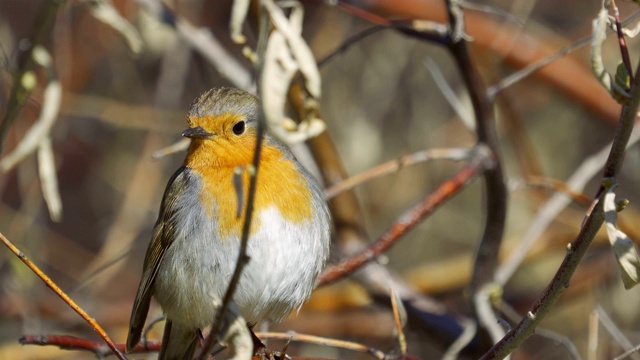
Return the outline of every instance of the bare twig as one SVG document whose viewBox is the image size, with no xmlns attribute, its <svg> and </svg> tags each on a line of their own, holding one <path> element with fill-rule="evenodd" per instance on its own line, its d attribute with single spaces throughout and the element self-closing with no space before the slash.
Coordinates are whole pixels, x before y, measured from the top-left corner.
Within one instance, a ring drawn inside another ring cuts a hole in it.
<svg viewBox="0 0 640 360">
<path fill-rule="evenodd" d="M 32 55 L 35 61 L 46 69 L 49 80 L 45 89 L 43 107 L 41 112 L 35 124 L 29 130 L 15 149 L 0 161 L 0 170 L 5 172 L 10 170 L 27 156 L 35 151 L 44 137 L 48 137 L 50 132 L 59 112 L 62 94 L 61 87 L 59 82 L 55 74 L 51 57 L 45 48 L 41 46 L 37 46 L 32 51 Z"/>
<path fill-rule="evenodd" d="M 542 206 L 541 206 L 526 232 L 520 241 L 517 249 L 511 253 L 507 259 L 497 269 L 494 277 L 496 282 L 503 285 L 511 278 L 524 259 L 526 254 L 538 238 L 563 209 L 570 203 L 571 199 L 563 191 L 554 195 Z M 572 192 L 581 192 L 589 181 L 603 168 L 612 144 L 610 143 L 602 148 L 600 151 L 584 160 L 571 176 L 567 180 L 565 186 Z M 635 144 L 640 140 L 640 127 L 632 133 L 628 146 Z"/>
<path fill-rule="evenodd" d="M 375 358 L 381 360 L 386 359 L 386 354 L 380 350 L 361 344 L 353 342 L 322 337 L 311 335 L 301 334 L 291 331 L 286 333 L 270 332 L 260 332 L 256 333 L 257 337 L 263 340 L 279 340 L 301 342 L 345 349 L 369 354 Z"/>
<path fill-rule="evenodd" d="M 40 142 L 37 153 L 38 161 L 38 168 L 43 196 L 48 209 L 50 218 L 54 221 L 60 221 L 62 217 L 62 202 L 59 190 L 52 144 L 49 137 L 45 137 Z"/>
<path fill-rule="evenodd" d="M 340 46 L 327 55 L 317 61 L 318 67 L 321 68 L 328 63 L 337 56 L 343 53 L 350 47 L 356 44 L 360 41 L 372 35 L 390 28 L 384 25 L 375 25 L 360 32 L 348 38 L 341 43 Z"/>
<path fill-rule="evenodd" d="M 501 359 L 505 357 L 532 335 L 538 325 L 549 312 L 562 293 L 569 285 L 572 276 L 585 254 L 588 248 L 604 221 L 604 213 L 601 198 L 604 193 L 605 187 L 601 185 L 595 197 L 596 201 L 592 211 L 588 215 L 583 224 L 580 232 L 574 241 L 567 246 L 567 254 L 550 283 L 533 305 L 525 317 L 480 359 Z M 631 98 L 628 104 L 623 106 L 613 142 L 604 170 L 603 179 L 616 179 L 624 159 L 625 149 L 629 141 L 640 101 L 640 77 L 635 77 L 631 87 Z"/>
<path fill-rule="evenodd" d="M 137 30 L 130 22 L 120 15 L 111 2 L 106 0 L 89 0 L 87 2 L 91 8 L 91 12 L 97 19 L 110 26 L 123 37 L 132 53 L 136 55 L 140 53 L 143 46 L 143 42 Z"/>
<path fill-rule="evenodd" d="M 493 98 L 507 88 L 528 77 L 537 71 L 566 55 L 590 43 L 592 36 L 588 36 L 574 42 L 552 54 L 513 73 L 501 79 L 498 83 L 491 86 L 487 89 L 488 97 Z"/>
<path fill-rule="evenodd" d="M 101 341 L 84 339 L 66 335 L 23 335 L 19 341 L 22 345 L 56 346 L 62 349 L 69 350 L 84 350 L 92 352 L 100 359 L 113 354 L 113 351 Z M 129 353 L 143 353 L 159 351 L 161 347 L 161 341 L 144 341 L 137 344 Z M 125 344 L 117 344 L 119 350 L 124 352 Z"/>
<path fill-rule="evenodd" d="M 249 182 L 249 187 L 246 204 L 244 211 L 244 219 L 241 240 L 236 266 L 222 301 L 221 306 L 217 309 L 215 317 L 212 323 L 211 330 L 204 343 L 199 359 L 204 360 L 208 359 L 209 353 L 216 342 L 223 325 L 223 318 L 227 312 L 232 300 L 244 268 L 250 259 L 247 253 L 247 248 L 249 239 L 252 215 L 253 215 L 258 170 L 259 168 L 261 148 L 263 142 L 264 126 L 264 119 L 262 111 L 260 110 L 256 135 L 256 149 L 254 153 L 253 164 L 251 169 L 247 169 L 250 177 Z"/>
<path fill-rule="evenodd" d="M 565 195 L 578 204 L 585 206 L 589 206 L 592 201 L 588 196 L 579 190 L 576 190 L 561 180 L 538 176 L 529 176 L 519 181 L 514 181 L 511 190 L 514 190 L 518 187 L 527 187 L 548 189 Z"/>
<path fill-rule="evenodd" d="M 503 179 L 502 168 L 500 162 L 500 152 L 495 131 L 495 123 L 492 105 L 475 65 L 471 60 L 466 43 L 462 40 L 463 36 L 458 36 L 461 40 L 456 42 L 452 42 L 449 48 L 454 57 L 468 89 L 473 107 L 479 143 L 488 147 L 494 159 L 494 166 L 484 172 L 486 196 L 486 212 L 485 227 L 480 244 L 475 265 L 472 286 L 481 286 L 491 279 L 493 271 L 497 265 L 497 254 L 502 241 L 506 217 L 507 197 L 507 190 Z M 451 29 L 460 28 L 458 14 L 460 9 L 456 7 L 456 1 L 447 1 Z"/>
<path fill-rule="evenodd" d="M 318 286 L 327 284 L 338 280 L 355 271 L 369 262 L 374 260 L 396 243 L 405 233 L 412 229 L 434 211 L 447 200 L 456 194 L 478 175 L 490 168 L 494 165 L 493 159 L 485 147 L 479 146 L 468 163 L 454 175 L 438 187 L 421 202 L 406 212 L 374 243 L 364 250 L 342 262 L 330 266 L 318 277 Z"/>
<path fill-rule="evenodd" d="M 439 68 L 433 59 L 427 58 L 425 65 L 429 71 L 434 81 L 440 90 L 442 94 L 449 103 L 454 111 L 463 123 L 469 130 L 474 131 L 475 129 L 475 123 L 472 114 L 467 109 L 454 92 L 442 74 Z"/>
<path fill-rule="evenodd" d="M 622 60 L 628 74 L 631 80 L 632 80 L 634 76 L 630 58 L 627 45 L 622 29 L 620 18 L 619 10 L 615 2 L 615 0 L 611 0 L 611 4 L 613 9 L 616 28 L 621 54 Z"/>
<path fill-rule="evenodd" d="M 478 11 L 493 15 L 498 17 L 503 18 L 521 27 L 525 27 L 525 22 L 514 15 L 508 12 L 493 6 L 481 4 L 464 0 L 459 1 L 461 7 L 466 9 Z"/>
<path fill-rule="evenodd" d="M 408 347 L 407 346 L 407 342 L 404 331 L 407 321 L 407 314 L 401 299 L 398 294 L 394 291 L 393 287 L 390 287 L 390 295 L 392 311 L 393 315 L 401 354 L 406 356 Z"/>
<path fill-rule="evenodd" d="M 0 239 L 4 245 L 8 248 L 30 269 L 55 293 L 88 323 L 104 341 L 118 358 L 122 360 L 127 359 L 124 355 L 102 327 L 101 327 L 99 323 L 88 314 L 78 305 L 49 278 L 45 273 L 41 271 L 39 267 L 31 261 L 8 239 L 0 232 Z"/>
<path fill-rule="evenodd" d="M 156 160 L 175 153 L 180 152 L 187 149 L 189 145 L 190 141 L 189 139 L 181 139 L 173 144 L 158 150 L 154 151 L 151 155 L 152 158 Z"/>
<path fill-rule="evenodd" d="M 493 310 L 493 299 L 500 297 L 502 290 L 500 287 L 493 283 L 487 283 L 475 289 L 473 296 L 473 303 L 476 314 L 480 324 L 486 329 L 494 343 L 499 341 L 505 335 L 507 330 L 503 327 L 497 315 Z"/>
<path fill-rule="evenodd" d="M 547 329 L 538 327 L 536 330 L 536 335 L 547 338 L 552 340 L 554 344 L 559 344 L 563 346 L 572 360 L 581 360 L 581 357 L 574 343 L 567 337 Z M 498 301 L 497 308 L 511 321 L 516 322 L 523 317 L 517 311 L 504 301 Z M 508 330 L 511 330 L 510 326 Z"/>
<path fill-rule="evenodd" d="M 595 310 L 591 312 L 589 319 L 588 342 L 588 347 L 587 360 L 597 360 L 597 354 L 599 335 L 598 337 L 599 328 L 599 324 L 597 312 Z"/>
<path fill-rule="evenodd" d="M 471 288 L 474 294 L 474 306 L 483 326 L 489 331 L 495 342 L 503 334 L 503 330 L 497 323 L 497 319 L 491 308 L 489 301 L 493 273 L 498 264 L 498 254 L 502 241 L 505 226 L 508 194 L 502 171 L 500 151 L 495 130 L 495 122 L 492 104 L 475 65 L 471 60 L 464 36 L 449 35 L 453 40 L 448 48 L 454 57 L 467 87 L 472 102 L 478 138 L 478 142 L 488 147 L 492 154 L 495 165 L 484 172 L 484 182 L 486 194 L 486 201 L 485 210 L 486 214 L 484 230 L 477 252 L 471 283 Z M 457 0 L 446 0 L 447 10 L 451 32 L 458 32 L 464 34 L 461 11 Z"/>
<path fill-rule="evenodd" d="M 38 166 L 42 192 L 49 211 L 50 217 L 53 221 L 60 221 L 62 217 L 62 203 L 59 191 L 52 145 L 49 132 L 58 115 L 60 107 L 62 90 L 53 67 L 53 62 L 51 57 L 44 47 L 39 46 L 33 50 L 34 60 L 40 65 L 45 68 L 48 76 L 48 80 L 44 93 L 44 102 L 42 110 L 36 123 L 25 136 L 13 154 L 17 154 L 13 160 L 18 161 L 32 151 L 33 147 L 37 147 L 38 151 Z"/>
<path fill-rule="evenodd" d="M 637 354 L 637 349 L 629 339 L 623 334 L 603 308 L 598 304 L 594 312 L 599 323 L 603 324 L 603 327 L 618 344 L 620 344 L 625 351 L 626 356 L 630 356 L 636 360 L 640 359 L 640 354 Z"/>
<path fill-rule="evenodd" d="M 513 25 L 497 21 L 483 14 L 475 12 L 468 12 L 466 16 L 468 31 L 473 34 L 475 46 L 488 50 L 514 68 L 524 68 L 557 52 L 557 48 L 553 44 L 558 42 L 546 36 L 544 40 Z M 605 96 L 605 90 L 598 84 L 596 80 L 588 76 L 589 70 L 579 62 L 570 57 L 561 57 L 533 74 L 538 79 L 549 82 L 553 88 L 576 100 L 607 123 L 614 124 L 620 108 L 612 98 Z M 444 2 L 433 0 L 405 0 L 401 2 L 393 1 L 370 1 L 366 3 L 369 11 L 375 17 L 385 16 L 389 18 L 422 19 L 441 22 L 445 21 L 446 8 Z M 515 51 L 510 47 L 504 46 L 504 42 L 509 43 L 527 44 L 527 51 Z M 623 25 L 640 15 L 639 10 L 624 20 Z M 361 2 L 350 0 L 340 0 L 340 4 L 347 2 L 363 6 Z M 449 40 L 436 43 L 446 44 Z M 384 18 L 378 20 L 384 22 Z M 357 15 L 356 11 L 351 13 Z"/>
<path fill-rule="evenodd" d="M 241 65 L 239 61 L 226 50 L 219 40 L 215 38 L 209 29 L 196 27 L 170 10 L 159 2 L 148 0 L 136 0 L 144 9 L 152 14 L 156 14 L 158 18 L 173 20 L 168 24 L 173 26 L 184 41 L 188 43 L 210 63 L 214 66 L 219 73 L 236 87 L 251 92 L 255 92 L 255 84 L 251 75 L 248 69 Z"/>
<path fill-rule="evenodd" d="M 453 148 L 451 149 L 435 149 L 418 151 L 412 154 L 402 156 L 395 160 L 390 161 L 376 166 L 359 174 L 350 177 L 326 189 L 325 194 L 326 198 L 330 199 L 345 191 L 350 190 L 364 183 L 376 178 L 399 171 L 403 168 L 423 162 L 434 160 L 444 160 L 461 161 L 466 159 L 473 154 L 473 149 Z"/>
<path fill-rule="evenodd" d="M 2 151 L 5 139 L 9 129 L 16 117 L 20 111 L 22 106 L 35 85 L 35 75 L 31 72 L 34 59 L 32 53 L 36 47 L 40 46 L 49 36 L 59 8 L 66 2 L 63 0 L 53 0 L 42 4 L 38 17 L 34 23 L 37 25 L 31 38 L 28 48 L 23 55 L 22 61 L 17 72 L 14 77 L 10 95 L 6 108 L 7 109 L 0 125 L 0 152 Z"/>
<path fill-rule="evenodd" d="M 206 338 L 202 347 L 202 351 L 198 358 L 202 360 L 208 359 L 211 350 L 214 344 L 218 341 L 218 337 L 223 325 L 223 320 L 233 299 L 234 294 L 239 282 L 244 268 L 250 259 L 247 254 L 247 250 L 254 207 L 257 184 L 257 178 L 260 162 L 260 157 L 265 129 L 265 115 L 261 106 L 258 113 L 255 148 L 254 155 L 251 167 L 247 169 L 249 176 L 249 185 L 246 203 L 244 210 L 244 218 L 237 262 L 223 298 L 221 306 L 217 310 L 211 328 L 210 332 Z M 268 24 L 266 18 L 262 18 L 259 27 L 259 42 L 262 44 L 266 39 L 268 28 Z M 258 59 L 262 59 L 264 55 L 262 46 L 258 46 Z M 259 60 L 257 64 L 258 75 L 263 71 L 262 67 L 263 63 Z M 265 12 L 262 8 L 261 13 Z"/>
<path fill-rule="evenodd" d="M 632 354 L 640 352 L 640 345 L 638 345 L 633 348 L 626 351 L 622 354 L 614 358 L 613 360 L 622 360 L 627 358 Z"/>
<path fill-rule="evenodd" d="M 443 355 L 441 360 L 454 360 L 458 359 L 460 353 L 474 338 L 477 333 L 477 324 L 475 321 L 468 319 L 460 319 L 459 321 L 463 329 L 458 338 L 451 344 Z"/>
</svg>

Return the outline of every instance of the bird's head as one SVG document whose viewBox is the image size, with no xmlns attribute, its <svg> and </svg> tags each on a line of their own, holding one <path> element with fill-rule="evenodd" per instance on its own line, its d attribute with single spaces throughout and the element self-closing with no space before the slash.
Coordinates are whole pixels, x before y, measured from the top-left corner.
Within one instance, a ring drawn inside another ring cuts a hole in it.
<svg viewBox="0 0 640 360">
<path fill-rule="evenodd" d="M 192 143 L 188 154 L 196 161 L 214 161 L 221 166 L 234 166 L 250 164 L 255 147 L 257 120 L 259 108 L 259 101 L 254 95 L 234 88 L 214 88 L 204 93 L 192 103 L 188 116 L 188 122 L 190 127 L 183 132 L 182 136 L 192 138 Z"/>
</svg>

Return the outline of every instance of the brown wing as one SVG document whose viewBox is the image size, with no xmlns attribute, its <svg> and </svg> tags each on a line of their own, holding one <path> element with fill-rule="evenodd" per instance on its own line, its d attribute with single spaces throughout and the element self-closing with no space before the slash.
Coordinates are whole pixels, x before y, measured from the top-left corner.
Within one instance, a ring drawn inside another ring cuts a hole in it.
<svg viewBox="0 0 640 360">
<path fill-rule="evenodd" d="M 127 352 L 133 349 L 140 339 L 149 308 L 151 298 L 153 294 L 153 286 L 160 262 L 173 240 L 175 228 L 173 221 L 176 208 L 176 200 L 180 198 L 181 194 L 185 190 L 188 179 L 188 169 L 183 166 L 175 172 L 169 181 L 162 200 L 159 216 L 155 225 L 153 235 L 145 257 L 142 277 L 140 283 L 134 304 L 130 320 L 128 337 L 126 347 Z"/>
</svg>

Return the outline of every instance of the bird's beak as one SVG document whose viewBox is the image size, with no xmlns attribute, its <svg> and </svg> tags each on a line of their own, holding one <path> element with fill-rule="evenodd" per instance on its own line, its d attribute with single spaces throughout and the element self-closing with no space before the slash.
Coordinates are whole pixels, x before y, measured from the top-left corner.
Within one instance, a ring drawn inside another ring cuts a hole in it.
<svg viewBox="0 0 640 360">
<path fill-rule="evenodd" d="M 206 131 L 201 127 L 199 125 L 198 127 L 190 128 L 184 131 L 183 131 L 181 135 L 185 137 L 199 139 L 205 139 L 210 138 L 213 134 Z"/>
</svg>

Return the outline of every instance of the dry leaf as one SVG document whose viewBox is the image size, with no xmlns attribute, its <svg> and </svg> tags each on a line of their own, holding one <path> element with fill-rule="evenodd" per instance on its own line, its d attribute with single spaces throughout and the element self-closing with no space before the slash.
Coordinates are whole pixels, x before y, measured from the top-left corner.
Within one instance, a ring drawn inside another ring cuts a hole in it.
<svg viewBox="0 0 640 360">
<path fill-rule="evenodd" d="M 306 118 L 298 125 L 292 120 L 286 116 L 285 108 L 289 88 L 295 74 L 300 72 L 304 79 L 306 89 L 312 98 L 312 102 L 317 104 L 321 91 L 320 75 L 313 54 L 302 37 L 303 7 L 297 2 L 286 2 L 287 6 L 291 7 L 290 17 L 285 16 L 283 10 L 271 0 L 266 0 L 264 4 L 274 25 L 274 29 L 271 33 L 265 51 L 261 85 L 261 93 L 266 120 L 272 133 L 282 140 L 288 143 L 300 142 L 317 135 L 326 129 L 323 121 L 312 116 Z"/>
<path fill-rule="evenodd" d="M 630 238 L 616 227 L 617 215 L 617 209 L 615 201 L 615 194 L 613 191 L 616 186 L 612 186 L 607 192 L 604 197 L 605 226 L 607 231 L 608 237 L 621 270 L 622 281 L 627 290 L 638 284 L 640 272 L 640 258 Z"/>
<path fill-rule="evenodd" d="M 244 44 L 246 41 L 246 37 L 242 33 L 242 27 L 245 21 L 248 11 L 250 3 L 250 0 L 235 0 L 232 6 L 230 24 L 229 23 L 231 37 L 234 42 L 238 44 Z"/>
</svg>

